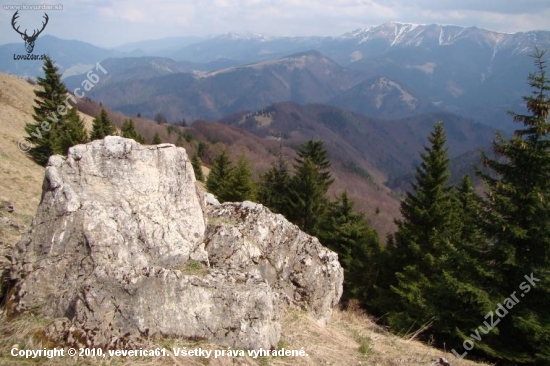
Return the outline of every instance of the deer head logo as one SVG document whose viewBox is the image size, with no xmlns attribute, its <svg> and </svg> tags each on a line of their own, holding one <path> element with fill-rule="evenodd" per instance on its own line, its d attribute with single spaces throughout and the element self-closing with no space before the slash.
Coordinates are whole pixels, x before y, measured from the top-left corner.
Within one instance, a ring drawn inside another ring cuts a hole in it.
<svg viewBox="0 0 550 366">
<path fill-rule="evenodd" d="M 45 13 L 44 17 L 46 22 L 43 22 L 42 30 L 35 30 L 31 36 L 27 35 L 27 30 L 24 32 L 19 31 L 19 25 L 16 29 L 16 20 L 19 16 L 17 10 L 12 19 L 12 26 L 15 31 L 20 34 L 22 38 L 25 42 L 25 47 L 28 54 L 32 53 L 33 51 L 36 39 L 41 32 L 43 31 L 47 24 L 49 19 L 48 15 Z"/>
</svg>

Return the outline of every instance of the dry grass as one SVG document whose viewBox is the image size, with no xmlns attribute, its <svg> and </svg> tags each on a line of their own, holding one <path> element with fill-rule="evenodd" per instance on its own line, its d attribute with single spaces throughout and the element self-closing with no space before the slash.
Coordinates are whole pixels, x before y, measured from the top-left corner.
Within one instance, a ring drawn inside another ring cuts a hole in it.
<svg viewBox="0 0 550 366">
<path fill-rule="evenodd" d="M 292 308 L 282 315 L 282 337 L 278 347 L 290 350 L 299 350 L 303 347 L 309 357 L 262 357 L 255 359 L 251 357 L 222 357 L 215 359 L 170 357 L 162 358 L 73 358 L 69 357 L 49 359 L 45 357 L 27 360 L 10 356 L 12 348 L 31 350 L 41 349 L 45 346 L 41 331 L 49 324 L 48 320 L 25 314 L 8 322 L 4 311 L 0 310 L 0 365 L 29 364 L 58 365 L 210 365 L 214 366 L 239 365 L 379 365 L 383 366 L 398 365 L 429 365 L 440 357 L 447 357 L 453 366 L 476 365 L 471 362 L 457 360 L 452 356 L 413 340 L 402 339 L 390 334 L 369 320 L 367 316 L 356 311 L 343 311 L 335 309 L 326 327 L 321 327 L 304 312 Z M 12 245 L 19 239 L 24 225 L 29 225 L 39 203 L 44 170 L 18 149 L 17 142 L 25 136 L 24 123 L 32 120 L 33 86 L 18 78 L 0 73 L 0 200 L 11 202 L 16 210 L 12 213 L 0 212 L 5 217 L 21 226 L 17 229 L 0 225 L 0 258 L 11 250 Z M 150 341 L 143 349 L 165 348 L 171 353 L 173 347 L 200 348 L 214 350 L 228 349 L 203 341 L 196 342 L 177 339 L 158 339 Z M 0 271 L 7 266 L 0 261 Z M 91 118 L 86 120 L 89 127 Z M 201 270 L 193 267 L 190 271 Z"/>
<path fill-rule="evenodd" d="M 203 365 L 221 366 L 238 365 L 278 366 L 283 365 L 309 366 L 326 365 L 362 365 L 385 366 L 410 365 L 433 365 L 441 357 L 445 357 L 454 366 L 480 365 L 473 362 L 457 359 L 451 355 L 427 346 L 417 341 L 402 339 L 390 334 L 374 323 L 365 315 L 359 312 L 335 310 L 326 327 L 321 327 L 303 311 L 289 308 L 282 316 L 283 335 L 278 348 L 288 350 L 304 350 L 308 357 L 280 357 L 276 356 L 252 357 L 245 353 L 244 357 L 222 356 L 214 359 L 214 350 L 227 350 L 229 347 L 220 347 L 206 341 L 195 341 L 167 338 L 152 340 L 143 345 L 143 349 L 165 348 L 168 355 L 164 357 L 112 357 L 108 355 L 104 358 L 82 357 L 69 357 L 49 359 L 44 357 L 32 361 L 11 357 L 11 349 L 15 347 L 21 350 L 37 350 L 43 348 L 41 330 L 49 323 L 43 319 L 26 315 L 6 323 L 4 314 L 0 315 L 0 365 L 23 364 L 66 365 L 78 364 L 83 365 L 178 365 L 198 366 Z M 171 349 L 184 347 L 188 350 L 199 348 L 213 351 L 211 358 L 195 357 L 176 357 Z"/>
<path fill-rule="evenodd" d="M 34 99 L 33 86 L 16 77 L 0 73 L 0 173 L 2 177 L 0 181 L 0 200 L 5 200 L 14 204 L 15 212 L 25 216 L 25 222 L 29 223 L 34 214 L 39 202 L 44 170 L 30 159 L 18 147 L 18 142 L 26 136 L 24 128 L 26 122 L 32 122 L 32 106 L 30 102 Z"/>
<path fill-rule="evenodd" d="M 23 80 L 17 77 L 0 73 L 0 206 L 5 202 L 12 203 L 15 212 L 10 213 L 0 208 L 0 217 L 15 223 L 20 227 L 0 223 L 0 272 L 6 267 L 7 261 L 4 256 L 10 251 L 11 247 L 19 238 L 26 226 L 30 225 L 40 199 L 41 190 L 44 173 L 44 169 L 33 162 L 18 147 L 18 142 L 26 135 L 24 131 L 25 122 L 32 122 L 32 103 L 34 96 L 34 87 Z"/>
</svg>

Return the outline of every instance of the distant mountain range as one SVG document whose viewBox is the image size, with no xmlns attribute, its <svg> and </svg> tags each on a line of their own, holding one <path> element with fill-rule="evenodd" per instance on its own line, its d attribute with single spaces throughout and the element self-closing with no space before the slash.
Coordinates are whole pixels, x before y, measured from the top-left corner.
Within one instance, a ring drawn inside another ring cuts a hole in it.
<svg viewBox="0 0 550 366">
<path fill-rule="evenodd" d="M 134 59 L 112 59 L 105 62 L 104 68 L 118 70 L 103 80 L 90 94 L 92 98 L 129 115 L 140 113 L 145 116 L 153 116 L 160 111 L 171 121 L 206 119 L 214 120 L 237 111 L 259 109 L 276 102 L 289 101 L 300 103 L 321 103 L 326 102 L 348 89 L 361 80 L 361 73 L 344 68 L 314 50 L 275 60 L 270 60 L 244 66 L 226 68 L 210 72 L 201 72 L 197 71 L 190 73 L 171 71 L 177 69 L 181 64 L 171 63 L 165 59 L 157 59 L 149 60 L 146 65 Z M 77 87 L 83 79 L 80 75 L 65 79 L 70 88 Z M 141 77 L 135 74 L 138 67 Z"/>
<path fill-rule="evenodd" d="M 391 22 L 379 26 L 356 30 L 338 37 L 270 37 L 250 34 L 246 35 L 228 34 L 207 38 L 177 37 L 129 44 L 113 49 L 105 49 L 82 42 L 62 40 L 49 36 L 39 37 L 34 53 L 49 53 L 64 73 L 66 82 L 70 89 L 78 87 L 84 78 L 80 73 L 88 70 L 98 61 L 109 73 L 86 95 L 128 115 L 139 114 L 150 118 L 161 112 L 171 122 L 203 120 L 217 120 L 242 111 L 258 111 L 276 103 L 326 104 L 379 120 L 391 121 L 424 118 L 429 115 L 439 115 L 451 120 L 470 120 L 507 131 L 514 127 L 510 117 L 506 115 L 507 110 L 523 111 L 522 96 L 530 92 L 525 77 L 534 70 L 530 56 L 536 46 L 542 49 L 550 48 L 550 31 L 540 31 L 506 34 L 479 28 L 438 25 L 419 25 Z M 23 42 L 0 46 L 0 58 L 8 61 L 0 63 L 0 70 L 24 76 L 40 74 L 41 61 L 12 61 L 14 53 L 23 53 Z"/>
<path fill-rule="evenodd" d="M 416 25 L 391 22 L 379 26 L 357 30 L 338 37 L 273 37 L 229 34 L 203 39 L 180 37 L 125 45 L 113 50 L 106 50 L 76 41 L 66 41 L 44 36 L 37 41 L 37 53 L 48 50 L 68 77 L 100 60 L 110 74 L 88 95 L 107 105 L 128 114 L 141 114 L 150 117 L 161 111 L 170 121 L 206 119 L 217 119 L 240 110 L 255 110 L 277 102 L 290 101 L 301 103 L 326 103 L 378 118 L 392 119 L 442 111 L 452 112 L 503 130 L 512 130 L 513 124 L 506 114 L 506 110 L 522 111 L 522 96 L 530 92 L 525 78 L 533 68 L 530 56 L 536 46 L 542 49 L 550 48 L 550 31 L 538 31 L 510 34 L 499 33 L 480 28 L 437 25 Z M 39 61 L 14 61 L 1 64 L 0 70 L 25 75 L 30 68 L 36 75 L 40 66 Z M 0 56 L 8 58 L 17 44 L 0 46 Z M 75 86 L 82 81 L 82 76 L 66 79 L 68 84 Z"/>
</svg>

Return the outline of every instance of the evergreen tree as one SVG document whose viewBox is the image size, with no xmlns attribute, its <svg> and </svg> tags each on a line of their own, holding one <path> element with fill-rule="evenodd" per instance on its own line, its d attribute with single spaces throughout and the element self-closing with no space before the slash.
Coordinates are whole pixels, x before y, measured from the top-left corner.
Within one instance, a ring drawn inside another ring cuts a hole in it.
<svg viewBox="0 0 550 366">
<path fill-rule="evenodd" d="M 480 219 L 483 213 L 482 200 L 477 194 L 469 176 L 465 175 L 453 194 L 454 209 L 453 214 L 456 232 L 452 238 L 445 242 L 443 255 L 439 258 L 441 271 L 439 275 L 433 281 L 433 289 L 429 300 L 434 317 L 433 325 L 429 332 L 434 335 L 438 346 L 449 345 L 461 345 L 467 340 L 471 340 L 470 336 L 481 324 L 487 313 L 494 310 L 496 302 L 503 300 L 494 297 L 493 286 L 495 279 L 493 268 L 486 261 L 488 242 L 483 230 L 483 223 Z M 483 342 L 476 344 L 476 348 L 468 354 L 487 355 L 495 355 L 494 343 L 498 335 L 498 330 L 483 335 Z"/>
<path fill-rule="evenodd" d="M 453 216 L 451 189 L 447 184 L 450 176 L 449 163 L 445 146 L 446 138 L 442 122 L 438 123 L 429 139 L 430 145 L 421 156 L 422 162 L 416 172 L 416 183 L 412 185 L 412 191 L 407 193 L 401 205 L 402 220 L 396 220 L 398 229 L 388 243 L 388 249 L 391 259 L 385 276 L 389 276 L 390 298 L 388 306 L 394 310 L 388 319 L 394 330 L 408 330 L 414 327 L 418 328 L 434 319 L 433 303 L 430 302 L 436 280 L 443 269 L 443 263 L 441 259 L 446 252 L 456 230 L 456 223 Z"/>
<path fill-rule="evenodd" d="M 229 181 L 226 198 L 227 201 L 240 202 L 247 200 L 255 200 L 256 194 L 256 189 L 255 184 L 252 178 L 252 173 L 249 161 L 243 154 L 237 161 L 234 168 L 232 170 Z"/>
<path fill-rule="evenodd" d="M 328 160 L 327 153 L 323 146 L 323 141 L 314 141 L 310 140 L 298 148 L 298 156 L 294 164 L 295 173 L 291 180 L 288 203 L 289 205 L 288 218 L 306 232 L 314 235 L 319 219 L 324 213 L 326 209 L 327 195 L 328 190 L 333 181 L 330 172 L 330 161 Z"/>
<path fill-rule="evenodd" d="M 280 146 L 277 161 L 271 166 L 269 170 L 260 177 L 260 181 L 258 195 L 258 200 L 274 212 L 279 213 L 287 217 L 289 213 L 288 203 L 291 178 L 286 160 L 285 159 L 282 150 L 282 146 Z"/>
<path fill-rule="evenodd" d="M 122 137 L 133 139 L 137 142 L 141 144 L 145 144 L 145 138 L 135 130 L 135 127 L 133 122 L 132 119 L 129 119 L 124 121 L 121 129 Z"/>
<path fill-rule="evenodd" d="M 33 146 L 28 153 L 34 161 L 44 166 L 47 162 L 50 155 L 64 153 L 63 149 L 56 145 L 53 137 L 60 134 L 57 130 L 58 126 L 66 122 L 70 118 L 67 114 L 70 110 L 65 103 L 67 99 L 67 89 L 65 85 L 61 80 L 61 75 L 58 68 L 54 64 L 50 57 L 46 57 L 42 68 L 44 72 L 44 77 L 37 77 L 37 83 L 40 87 L 34 92 L 36 97 L 33 118 L 36 123 L 26 123 L 25 130 L 28 135 L 27 139 Z"/>
<path fill-rule="evenodd" d="M 162 141 L 158 133 L 159 132 L 156 132 L 153 138 L 152 143 L 153 145 L 157 145 L 162 143 Z"/>
<path fill-rule="evenodd" d="M 329 206 L 321 224 L 322 229 L 318 230 L 318 237 L 321 243 L 337 253 L 341 264 L 344 269 L 344 290 L 342 301 L 346 302 L 351 299 L 356 299 L 364 306 L 371 293 L 375 281 L 379 265 L 377 262 L 380 257 L 381 245 L 378 235 L 373 229 L 369 227 L 363 214 L 355 213 L 353 202 L 349 198 L 346 190 Z"/>
<path fill-rule="evenodd" d="M 550 249 L 550 124 L 548 120 L 550 83 L 546 73 L 545 52 L 537 49 L 533 56 L 537 71 L 529 74 L 528 78 L 533 94 L 524 97 L 528 114 L 518 114 L 510 112 L 515 122 L 523 124 L 508 141 L 498 135 L 494 144 L 495 159 L 489 159 L 484 153 L 482 161 L 491 173 L 479 173 L 486 185 L 487 195 L 485 202 L 487 233 L 492 243 L 488 260 L 499 271 L 495 286 L 501 297 L 523 292 L 519 302 L 499 324 L 499 357 L 515 364 L 550 364 Z M 531 288 L 528 293 L 517 288 L 526 281 L 525 276 L 531 276 L 541 281 L 526 282 Z"/>
<path fill-rule="evenodd" d="M 201 182 L 204 182 L 205 180 L 204 174 L 202 168 L 202 164 L 198 155 L 199 154 L 194 154 L 192 157 L 191 162 L 194 172 L 196 179 Z"/>
<path fill-rule="evenodd" d="M 205 142 L 201 141 L 198 142 L 197 151 L 197 155 L 200 157 L 198 158 L 205 159 L 207 156 L 208 146 Z"/>
<path fill-rule="evenodd" d="M 295 168 L 296 168 L 304 164 L 306 159 L 310 159 L 317 169 L 318 170 L 320 179 L 319 184 L 326 193 L 334 181 L 331 177 L 330 168 L 331 164 L 328 158 L 328 153 L 326 149 L 324 149 L 324 143 L 320 140 L 316 141 L 310 140 L 298 147 Z"/>
<path fill-rule="evenodd" d="M 208 191 L 216 196 L 220 202 L 225 202 L 229 200 L 230 181 L 232 174 L 231 160 L 229 158 L 225 150 L 224 150 L 214 158 L 208 178 L 206 182 L 206 187 Z"/>
<path fill-rule="evenodd" d="M 77 112 L 76 108 L 71 108 L 66 115 L 66 119 L 62 124 L 58 125 L 56 129 L 51 136 L 51 140 L 54 144 L 56 153 L 65 155 L 72 146 L 88 142 L 88 134 L 85 127 L 83 119 L 80 118 Z"/>
<path fill-rule="evenodd" d="M 93 121 L 92 127 L 92 131 L 90 137 L 91 140 L 103 139 L 105 136 L 116 135 L 116 129 L 114 125 L 111 121 L 105 109 L 102 108 L 100 113 Z"/>
</svg>

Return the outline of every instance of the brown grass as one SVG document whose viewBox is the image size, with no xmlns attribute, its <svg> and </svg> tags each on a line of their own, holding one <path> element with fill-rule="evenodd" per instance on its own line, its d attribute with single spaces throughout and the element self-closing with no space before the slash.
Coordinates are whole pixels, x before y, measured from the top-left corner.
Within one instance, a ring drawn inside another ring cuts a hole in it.
<svg viewBox="0 0 550 366">
<path fill-rule="evenodd" d="M 11 246 L 16 242 L 25 229 L 31 222 L 39 202 L 40 198 L 44 169 L 33 162 L 18 147 L 18 143 L 25 135 L 24 128 L 25 122 L 32 122 L 32 101 L 34 97 L 34 87 L 23 80 L 17 77 L 0 73 L 0 206 L 4 201 L 13 204 L 14 212 L 10 213 L 0 209 L 0 216 L 17 224 L 20 228 L 0 224 L 0 273 L 8 263 L 4 256 L 11 250 Z"/>
</svg>

